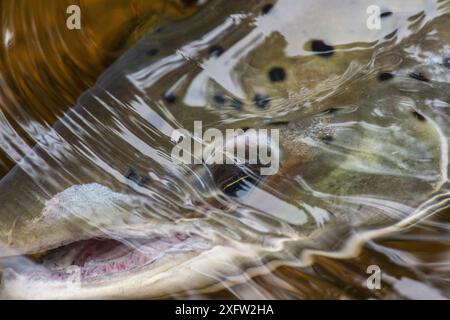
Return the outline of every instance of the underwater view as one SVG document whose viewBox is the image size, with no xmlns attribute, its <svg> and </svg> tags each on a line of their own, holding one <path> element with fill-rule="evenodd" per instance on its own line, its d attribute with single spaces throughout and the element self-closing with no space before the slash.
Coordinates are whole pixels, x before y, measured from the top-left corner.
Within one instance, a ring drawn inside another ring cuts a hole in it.
<svg viewBox="0 0 450 320">
<path fill-rule="evenodd" d="M 270 299 L 283 300 L 450 299 L 450 185 L 449 178 L 450 100 L 450 0 L 0 0 L 0 299 Z"/>
</svg>

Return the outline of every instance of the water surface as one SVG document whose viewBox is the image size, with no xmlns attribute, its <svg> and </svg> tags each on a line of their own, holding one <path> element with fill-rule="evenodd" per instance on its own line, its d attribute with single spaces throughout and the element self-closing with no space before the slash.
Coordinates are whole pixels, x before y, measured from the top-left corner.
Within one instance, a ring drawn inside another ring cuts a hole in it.
<svg viewBox="0 0 450 320">
<path fill-rule="evenodd" d="M 166 10 L 165 19 L 177 19 L 193 13 L 194 8 L 177 7 L 175 2 L 155 2 L 155 7 L 138 2 L 117 2 L 117 8 L 109 8 L 112 20 L 94 19 L 84 35 L 93 35 L 81 42 L 78 33 L 62 31 L 58 26 L 57 3 L 43 1 L 33 10 L 21 2 L 2 2 L 2 42 L 0 150 L 5 176 L 0 184 L 2 193 L 1 240 L 6 248 L 19 241 L 25 249 L 23 259 L 3 259 L 4 269 L 20 274 L 24 265 L 52 270 L 49 255 L 37 247 L 48 232 L 39 226 L 29 239 L 22 239 L 27 220 L 43 212 L 56 213 L 75 241 L 87 239 L 89 234 L 131 245 L 129 236 L 151 219 L 173 227 L 193 222 L 195 232 L 208 241 L 220 238 L 223 254 L 233 256 L 233 274 L 211 266 L 206 275 L 217 283 L 214 289 L 177 292 L 173 298 L 384 299 L 445 299 L 449 298 L 448 165 L 450 54 L 450 3 L 446 1 L 324 1 L 211 1 L 205 4 L 198 13 L 178 23 L 161 23 L 160 10 Z M 243 179 L 234 166 L 213 168 L 203 165 L 176 165 L 171 161 L 172 131 L 179 128 L 193 130 L 194 120 L 202 120 L 205 128 L 279 128 L 281 160 L 279 173 L 265 178 Z M 134 195 L 123 202 L 134 210 L 107 215 L 89 213 L 111 193 L 115 196 Z M 377 265 L 383 273 L 380 291 L 367 288 L 367 267 Z M 380 6 L 381 29 L 368 29 L 366 8 L 374 4 Z M 101 1 L 88 1 L 85 10 L 93 15 L 108 6 Z M 98 186 L 84 195 L 77 186 L 93 186 Z M 56 199 L 67 201 L 59 208 Z"/>
</svg>

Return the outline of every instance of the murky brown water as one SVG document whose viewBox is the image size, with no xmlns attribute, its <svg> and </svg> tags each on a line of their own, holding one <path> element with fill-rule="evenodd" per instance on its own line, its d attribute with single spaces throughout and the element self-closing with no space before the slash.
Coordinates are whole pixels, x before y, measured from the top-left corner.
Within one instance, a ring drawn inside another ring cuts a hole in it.
<svg viewBox="0 0 450 320">
<path fill-rule="evenodd" d="M 0 74 L 0 177 L 0 264 L 5 272 L 0 297 L 40 298 L 32 292 L 48 293 L 48 297 L 86 298 L 97 297 L 143 297 L 261 299 L 448 299 L 450 295 L 450 239 L 448 165 L 448 139 L 450 132 L 450 2 L 433 0 L 336 2 L 329 0 L 230 1 L 212 0 L 198 8 L 194 1 L 81 0 L 82 30 L 65 29 L 66 7 L 74 1 L 4 1 L 0 2 L 1 21 Z M 279 128 L 280 168 L 273 176 L 253 177 L 256 171 L 241 173 L 235 166 L 179 165 L 171 162 L 171 131 L 178 128 L 193 129 L 195 119 L 203 121 L 204 128 Z M 67 280 L 68 266 L 81 268 L 82 289 L 61 287 L 58 281 Z M 98 290 L 97 278 L 113 276 L 114 270 L 121 270 L 116 282 L 128 289 L 121 291 L 114 288 Z M 367 24 L 371 4 L 380 7 L 380 28 L 370 29 Z M 380 289 L 368 288 L 369 266 L 381 269 Z M 159 285 L 144 282 L 162 275 Z M 149 260 L 160 269 L 148 269 Z"/>
<path fill-rule="evenodd" d="M 4 174 L 17 161 L 26 154 L 36 141 L 56 119 L 73 106 L 81 93 L 93 85 L 100 74 L 127 49 L 143 35 L 165 21 L 178 20 L 193 14 L 197 9 L 194 4 L 186 4 L 181 1 L 99 0 L 77 1 L 61 0 L 39 1 L 35 4 L 25 0 L 17 1 L 2 1 L 0 9 L 2 24 L 2 43 L 0 54 L 2 91 L 1 92 L 3 126 L 0 155 L 0 176 Z M 71 4 L 79 4 L 83 12 L 83 28 L 79 31 L 70 30 L 65 27 L 67 18 L 66 9 Z M 12 127 L 13 133 L 5 128 Z"/>
</svg>

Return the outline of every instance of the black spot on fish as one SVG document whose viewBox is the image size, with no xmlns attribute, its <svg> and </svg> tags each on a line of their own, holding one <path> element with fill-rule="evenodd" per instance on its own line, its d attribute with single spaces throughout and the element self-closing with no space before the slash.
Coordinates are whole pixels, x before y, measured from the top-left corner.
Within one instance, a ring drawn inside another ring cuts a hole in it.
<svg viewBox="0 0 450 320">
<path fill-rule="evenodd" d="M 395 29 L 395 30 L 384 37 L 386 40 L 389 40 L 395 37 L 398 31 L 398 29 Z"/>
<path fill-rule="evenodd" d="M 377 78 L 378 78 L 379 81 L 386 81 L 391 79 L 395 77 L 394 76 L 392 73 L 388 72 L 382 72 L 384 73 L 380 73 Z"/>
<path fill-rule="evenodd" d="M 224 104 L 226 101 L 225 97 L 221 95 L 215 95 L 213 98 L 216 103 L 220 104 Z"/>
<path fill-rule="evenodd" d="M 244 131 L 245 132 L 250 129 L 249 127 L 245 127 L 241 129 Z"/>
<path fill-rule="evenodd" d="M 443 64 L 445 67 L 450 69 L 450 58 L 447 58 L 443 60 Z"/>
<path fill-rule="evenodd" d="M 418 72 L 420 73 L 413 72 L 409 74 L 409 78 L 410 77 L 417 80 L 427 82 L 431 81 L 424 75 L 425 74 Z"/>
<path fill-rule="evenodd" d="M 198 0 L 182 0 L 182 1 L 186 6 L 190 6 L 195 5 L 197 4 Z"/>
<path fill-rule="evenodd" d="M 323 41 L 321 40 L 312 40 L 311 45 L 311 47 L 312 51 L 316 52 L 318 56 L 327 57 L 332 56 L 334 52 L 334 48 Z"/>
<path fill-rule="evenodd" d="M 233 100 L 232 98 L 231 105 L 232 107 L 236 109 L 241 109 L 242 105 L 242 103 L 239 99 L 235 98 Z"/>
<path fill-rule="evenodd" d="M 388 17 L 394 14 L 392 13 L 394 12 L 389 11 L 385 11 L 380 14 L 380 18 L 383 18 Z"/>
<path fill-rule="evenodd" d="M 426 118 L 421 114 L 415 110 L 412 112 L 414 117 L 418 120 L 423 122 L 426 121 Z"/>
<path fill-rule="evenodd" d="M 218 57 L 223 54 L 224 50 L 223 49 L 220 45 L 212 45 L 209 50 L 209 57 Z"/>
<path fill-rule="evenodd" d="M 329 134 L 327 134 L 323 136 L 320 138 L 325 144 L 328 144 L 333 141 L 333 137 Z"/>
<path fill-rule="evenodd" d="M 269 13 L 273 8 L 273 4 L 269 3 L 269 4 L 264 5 L 262 9 L 262 12 L 264 15 Z"/>
<path fill-rule="evenodd" d="M 156 28 L 154 32 L 156 33 L 160 33 L 165 30 L 164 29 L 163 27 L 159 27 L 157 28 Z"/>
<path fill-rule="evenodd" d="M 136 182 L 139 180 L 139 175 L 136 170 L 131 167 L 130 166 L 124 176 L 128 179 L 133 181 Z"/>
<path fill-rule="evenodd" d="M 225 105 L 233 107 L 235 109 L 239 109 L 242 107 L 242 103 L 239 99 L 235 98 L 230 99 L 222 95 L 215 95 L 213 98 L 214 102 L 221 105 Z"/>
<path fill-rule="evenodd" d="M 172 93 L 166 92 L 165 94 L 164 92 L 163 98 L 166 103 L 171 104 L 175 102 L 176 100 L 176 96 Z"/>
<path fill-rule="evenodd" d="M 255 105 L 260 108 L 266 108 L 269 106 L 270 102 L 270 100 L 268 96 L 261 94 L 257 93 L 254 98 Z"/>
<path fill-rule="evenodd" d="M 154 56 L 158 54 L 159 52 L 160 51 L 156 48 L 153 48 L 147 51 L 147 53 L 148 56 Z"/>
<path fill-rule="evenodd" d="M 286 76 L 286 74 L 284 69 L 280 67 L 275 67 L 271 69 L 268 74 L 269 75 L 269 79 L 273 82 L 280 82 L 285 80 Z"/>
<path fill-rule="evenodd" d="M 272 121 L 274 122 L 269 122 L 268 125 L 273 126 L 285 126 L 289 125 L 289 121 Z"/>
<path fill-rule="evenodd" d="M 148 177 L 142 175 L 133 168 L 131 167 L 130 166 L 124 176 L 129 180 L 141 186 L 142 186 L 149 182 L 147 181 L 149 180 Z"/>
</svg>

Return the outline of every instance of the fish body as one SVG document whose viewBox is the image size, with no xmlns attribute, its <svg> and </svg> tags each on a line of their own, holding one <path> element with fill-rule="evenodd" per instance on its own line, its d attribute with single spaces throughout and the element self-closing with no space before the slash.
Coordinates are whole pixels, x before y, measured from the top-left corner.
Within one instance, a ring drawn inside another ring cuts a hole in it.
<svg viewBox="0 0 450 320">
<path fill-rule="evenodd" d="M 438 1 L 375 1 L 381 8 L 388 8 L 393 13 L 381 29 L 367 32 L 365 9 L 374 1 L 344 2 L 280 0 L 270 7 L 260 1 L 211 1 L 197 16 L 177 24 L 164 26 L 162 32 L 148 34 L 112 65 L 40 142 L 0 183 L 0 258 L 6 270 L 0 289 L 0 296 L 8 298 L 122 298 L 159 297 L 220 286 L 221 281 L 237 279 L 246 268 L 265 269 L 264 262 L 292 260 L 304 249 L 335 251 L 342 247 L 333 240 L 354 230 L 385 228 L 407 219 L 423 204 L 440 193 L 448 179 L 447 117 L 439 117 L 419 103 L 413 92 L 425 82 L 402 72 L 417 67 L 430 71 L 429 81 L 448 86 L 448 69 L 437 62 L 402 64 L 410 58 L 408 47 L 414 40 L 413 27 L 418 33 L 428 23 L 446 26 L 445 11 Z M 192 131 L 195 120 L 202 120 L 205 128 L 279 129 L 280 168 L 276 174 L 249 183 L 246 179 L 235 179 L 238 187 L 218 183 L 233 180 L 237 166 L 175 165 L 170 158 L 173 130 L 181 128 Z M 18 255 L 39 254 L 38 262 L 18 266 Z M 324 22 L 313 19 L 323 15 L 323 6 L 331 6 Z M 447 49 L 443 43 L 433 43 L 443 58 Z M 440 91 L 429 87 L 429 96 L 442 98 Z M 414 23 L 410 18 L 423 11 L 425 16 Z M 353 20 L 355 10 L 363 13 Z"/>
</svg>

